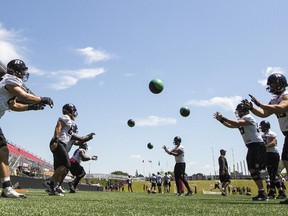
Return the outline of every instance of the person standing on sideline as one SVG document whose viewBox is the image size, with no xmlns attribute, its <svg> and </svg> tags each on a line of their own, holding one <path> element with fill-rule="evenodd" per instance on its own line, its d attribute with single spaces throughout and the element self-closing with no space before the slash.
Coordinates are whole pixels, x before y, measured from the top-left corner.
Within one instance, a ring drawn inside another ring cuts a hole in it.
<svg viewBox="0 0 288 216">
<path fill-rule="evenodd" d="M 61 193 L 56 190 L 63 181 L 69 171 L 71 165 L 66 147 L 67 143 L 72 139 L 78 141 L 78 145 L 79 144 L 87 142 L 92 139 L 95 133 L 91 133 L 85 136 L 78 136 L 78 134 L 73 132 L 73 128 L 72 127 L 75 120 L 78 115 L 78 112 L 74 104 L 69 103 L 62 106 L 62 116 L 58 118 L 54 131 L 54 135 L 50 142 L 50 150 L 53 154 L 53 158 L 54 172 L 52 176 L 49 180 L 44 181 L 44 186 L 49 195 L 65 196 Z"/>
<path fill-rule="evenodd" d="M 47 97 L 40 97 L 35 95 L 31 92 L 25 87 L 23 82 L 27 81 L 29 77 L 28 68 L 22 60 L 18 59 L 15 59 L 10 61 L 7 65 L 7 69 L 6 73 L 1 77 L 0 86 L 0 118 L 4 115 L 7 110 L 18 112 L 33 110 L 43 110 L 46 105 L 49 105 L 52 109 L 53 105 L 53 102 L 51 98 Z M 12 188 L 12 184 L 10 178 L 9 154 L 8 143 L 0 127 L 0 175 L 2 186 L 2 190 L 1 197 L 12 198 L 26 198 L 26 195 L 18 193 Z"/>
<path fill-rule="evenodd" d="M 262 133 L 262 137 L 266 146 L 267 158 L 267 169 L 269 177 L 268 178 L 270 181 L 270 186 L 268 194 L 269 198 L 273 198 L 274 200 L 276 193 L 276 186 L 278 190 L 278 194 L 277 199 L 281 199 L 286 197 L 286 195 L 282 187 L 278 178 L 278 169 L 279 165 L 280 157 L 278 150 L 277 145 L 276 133 L 270 130 L 270 124 L 268 121 L 264 120 L 260 122 L 260 126 Z"/>
<path fill-rule="evenodd" d="M 222 184 L 222 188 L 221 186 L 220 190 L 223 196 L 226 196 L 227 194 L 226 189 L 227 187 L 230 183 L 230 176 L 228 170 L 228 163 L 225 156 L 226 155 L 226 151 L 223 149 L 220 150 L 220 155 L 218 159 L 219 169 L 219 173 L 220 181 Z"/>
<path fill-rule="evenodd" d="M 171 188 L 171 184 L 172 176 L 170 172 L 171 171 L 168 171 L 168 175 L 167 175 L 169 179 L 168 186 L 168 191 L 170 194 Z"/>
<path fill-rule="evenodd" d="M 256 109 L 253 104 L 246 99 L 242 101 L 248 106 L 252 113 L 261 118 L 265 118 L 273 114 L 275 114 L 278 120 L 280 128 L 285 138 L 281 156 L 287 174 L 288 172 L 288 126 L 287 128 L 288 122 L 288 92 L 285 88 L 288 86 L 286 77 L 280 73 L 273 73 L 268 77 L 267 82 L 267 86 L 266 90 L 268 90 L 273 96 L 268 104 L 263 104 L 253 96 L 249 93 L 251 100 L 257 107 Z M 281 204 L 288 204 L 288 199 L 279 203 Z"/>
<path fill-rule="evenodd" d="M 160 173 L 161 172 L 157 172 L 156 181 L 157 183 L 158 193 L 162 193 L 162 177 Z"/>
<path fill-rule="evenodd" d="M 169 175 L 168 177 L 168 172 L 165 172 L 165 174 L 163 178 L 164 192 L 165 193 L 169 193 L 170 192 L 169 187 L 169 186 L 171 180 Z"/>
<path fill-rule="evenodd" d="M 248 149 L 247 153 L 246 158 L 248 169 L 258 189 L 258 195 L 252 198 L 253 201 L 264 201 L 268 199 L 268 198 L 264 190 L 263 182 L 260 171 L 265 170 L 267 165 L 266 158 L 266 148 L 254 117 L 249 114 L 249 109 L 243 103 L 239 103 L 236 108 L 236 114 L 239 118 L 236 120 L 231 120 L 226 118 L 222 116 L 222 114 L 218 112 L 214 113 L 214 118 L 225 126 L 229 128 L 238 128 L 242 136 L 243 140 L 245 144 Z"/>
<path fill-rule="evenodd" d="M 128 187 L 128 192 L 133 192 L 132 185 L 132 178 L 129 174 L 127 181 Z"/>
<path fill-rule="evenodd" d="M 181 138 L 178 136 L 176 136 L 173 141 L 173 142 L 175 146 L 176 147 L 171 150 L 169 150 L 164 144 L 163 148 L 167 154 L 171 155 L 175 157 L 175 161 L 174 172 L 175 179 L 177 190 L 177 195 L 182 197 L 181 184 L 180 180 L 183 182 L 188 191 L 186 195 L 187 196 L 191 196 L 192 194 L 192 192 L 189 185 L 187 180 L 185 176 L 186 162 L 185 164 L 184 153 L 184 147 L 181 143 Z"/>
<path fill-rule="evenodd" d="M 151 190 L 157 191 L 156 190 L 156 185 L 157 181 L 156 176 L 153 172 L 152 175 L 150 179 L 151 185 L 150 191 Z"/>
<path fill-rule="evenodd" d="M 84 144 L 80 144 L 78 149 L 76 149 L 73 155 L 70 159 L 70 163 L 71 163 L 70 169 L 69 169 L 72 175 L 76 177 L 75 178 L 72 182 L 69 182 L 68 184 L 70 188 L 70 193 L 75 193 L 76 191 L 76 189 L 80 181 L 86 174 L 85 170 L 84 169 L 81 165 L 81 162 L 84 161 L 95 160 L 95 161 L 99 158 L 95 155 L 91 157 L 90 157 L 86 155 L 86 151 L 88 150 L 88 146 L 87 143 L 82 143 Z"/>
</svg>

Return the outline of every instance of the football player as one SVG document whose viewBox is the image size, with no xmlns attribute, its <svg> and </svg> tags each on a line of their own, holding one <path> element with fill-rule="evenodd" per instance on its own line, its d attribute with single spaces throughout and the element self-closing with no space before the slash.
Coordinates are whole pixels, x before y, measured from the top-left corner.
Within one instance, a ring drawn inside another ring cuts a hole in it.
<svg viewBox="0 0 288 216">
<path fill-rule="evenodd" d="M 185 177 L 185 171 L 186 165 L 184 157 L 184 147 L 181 143 L 181 137 L 177 136 L 173 139 L 173 142 L 175 146 L 172 150 L 169 150 L 164 144 L 163 148 L 167 154 L 171 155 L 175 157 L 175 162 L 174 171 L 175 179 L 177 190 L 177 194 L 178 196 L 182 196 L 183 194 L 181 190 L 181 181 L 183 182 L 188 191 L 186 195 L 184 196 L 190 196 L 193 194 L 191 190 L 187 180 Z"/>
<path fill-rule="evenodd" d="M 265 170 L 267 165 L 266 158 L 266 148 L 254 117 L 249 113 L 249 109 L 245 105 L 244 103 L 239 103 L 236 108 L 236 114 L 238 118 L 237 120 L 231 120 L 226 118 L 222 116 L 222 114 L 218 112 L 214 113 L 214 118 L 225 126 L 229 128 L 238 128 L 242 136 L 243 140 L 245 144 L 248 149 L 246 157 L 249 172 L 250 172 L 251 176 L 256 184 L 258 188 L 258 195 L 252 198 L 253 201 L 262 201 L 269 200 L 264 190 L 263 182 L 260 171 Z"/>
<path fill-rule="evenodd" d="M 277 117 L 281 131 L 285 137 L 284 143 L 281 156 L 286 172 L 288 172 L 288 129 L 287 125 L 288 121 L 288 92 L 285 88 L 288 86 L 286 77 L 280 73 L 274 73 L 269 76 L 267 80 L 267 86 L 266 90 L 273 95 L 269 103 L 265 104 L 256 99 L 257 98 L 249 94 L 251 100 L 257 107 L 257 108 L 250 102 L 246 99 L 244 101 L 247 105 L 253 114 L 259 117 L 265 118 L 273 114 L 275 114 Z M 279 203 L 281 204 L 288 204 L 288 199 Z"/>
<path fill-rule="evenodd" d="M 52 108 L 53 106 L 53 102 L 51 98 L 47 97 L 40 97 L 33 94 L 25 90 L 23 82 L 27 81 L 29 77 L 28 68 L 22 60 L 18 59 L 15 59 L 10 61 L 7 65 L 7 69 L 6 73 L 0 79 L 0 118 L 4 115 L 5 111 L 10 110 L 18 112 L 33 110 L 43 110 L 47 104 Z M 10 179 L 10 169 L 8 160 L 9 158 L 9 150 L 7 146 L 7 141 L 0 127 L 0 176 L 3 190 L 0 196 L 10 198 L 26 198 L 26 195 L 18 193 L 13 189 Z"/>
<path fill-rule="evenodd" d="M 276 194 L 276 186 L 278 190 L 278 194 L 277 199 L 285 198 L 287 196 L 286 195 L 278 179 L 278 169 L 279 165 L 280 157 L 277 146 L 277 142 L 276 133 L 271 130 L 270 127 L 271 127 L 269 122 L 265 120 L 264 120 L 260 122 L 260 128 L 262 132 L 262 137 L 266 146 L 267 158 L 267 169 L 270 181 L 270 186 L 268 195 L 269 197 L 274 199 Z"/>
<path fill-rule="evenodd" d="M 73 124 L 78 114 L 76 107 L 70 103 L 66 103 L 62 108 L 62 116 L 58 120 L 54 131 L 54 135 L 50 142 L 50 151 L 52 152 L 54 161 L 54 173 L 52 177 L 48 181 L 44 181 L 44 185 L 46 188 L 49 195 L 63 196 L 64 194 L 58 192 L 57 189 L 63 181 L 67 174 L 70 168 L 69 156 L 66 148 L 68 143 L 72 140 L 76 140 L 79 144 L 84 143 L 92 139 L 95 133 L 91 133 L 85 136 L 79 136 L 77 133 L 73 132 Z"/>
<path fill-rule="evenodd" d="M 86 155 L 86 151 L 88 150 L 88 146 L 87 143 L 84 143 L 79 146 L 79 147 L 74 153 L 71 159 L 70 160 L 71 165 L 70 167 L 70 171 L 73 176 L 75 176 L 75 179 L 71 182 L 68 183 L 68 184 L 70 188 L 70 193 L 75 193 L 76 191 L 77 186 L 82 178 L 86 175 L 86 173 L 84 169 L 81 165 L 82 160 L 83 161 L 96 160 L 98 159 L 98 157 L 94 155 L 95 156 L 90 157 Z"/>
</svg>

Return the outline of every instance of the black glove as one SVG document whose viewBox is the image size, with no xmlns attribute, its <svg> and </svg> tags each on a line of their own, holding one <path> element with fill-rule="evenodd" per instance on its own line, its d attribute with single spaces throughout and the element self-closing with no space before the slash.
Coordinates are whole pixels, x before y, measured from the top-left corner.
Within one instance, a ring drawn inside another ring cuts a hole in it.
<svg viewBox="0 0 288 216">
<path fill-rule="evenodd" d="M 49 105 L 52 109 L 54 105 L 53 100 L 49 97 L 41 97 L 41 103 L 48 105 Z"/>
<path fill-rule="evenodd" d="M 91 133 L 87 135 L 87 136 L 91 138 L 92 139 L 95 134 L 94 132 Z"/>
<path fill-rule="evenodd" d="M 91 133 L 83 137 L 83 140 L 86 142 L 92 139 L 94 138 L 92 137 L 96 134 L 95 133 Z"/>
<path fill-rule="evenodd" d="M 95 155 L 91 157 L 91 160 L 97 160 L 99 158 Z"/>
<path fill-rule="evenodd" d="M 43 110 L 44 109 L 46 105 L 42 103 L 37 103 L 39 104 L 32 104 L 28 105 L 28 110 Z"/>
<path fill-rule="evenodd" d="M 252 110 L 253 109 L 253 105 L 252 102 L 250 102 L 246 99 L 241 101 L 247 109 Z"/>
<path fill-rule="evenodd" d="M 261 105 L 260 101 L 258 101 L 255 97 L 250 94 L 249 95 L 251 98 L 251 100 L 255 105 L 260 106 Z"/>
</svg>

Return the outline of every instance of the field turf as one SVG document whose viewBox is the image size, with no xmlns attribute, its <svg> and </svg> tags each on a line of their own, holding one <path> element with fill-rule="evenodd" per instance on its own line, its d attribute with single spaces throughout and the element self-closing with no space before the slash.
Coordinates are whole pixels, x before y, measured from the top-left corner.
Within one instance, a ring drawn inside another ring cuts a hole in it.
<svg viewBox="0 0 288 216">
<path fill-rule="evenodd" d="M 0 198 L 0 215 L 3 216 L 9 215 L 18 216 L 30 215 L 69 216 L 75 215 L 80 216 L 88 216 L 99 215 L 112 216 L 147 215 L 151 216 L 156 215 L 162 216 L 167 215 L 201 215 L 210 216 L 215 215 L 219 216 L 226 215 L 271 215 L 275 216 L 280 215 L 287 215 L 288 205 L 283 205 L 279 204 L 279 200 L 259 201 L 252 201 L 251 196 L 241 195 L 231 195 L 227 196 L 195 194 L 189 197 L 187 196 L 177 197 L 174 193 L 164 194 L 150 194 L 142 192 L 129 193 L 127 192 L 103 192 L 79 191 L 74 194 L 66 193 L 64 197 L 50 196 L 42 190 L 31 190 L 27 191 L 28 199 L 14 199 Z"/>
</svg>

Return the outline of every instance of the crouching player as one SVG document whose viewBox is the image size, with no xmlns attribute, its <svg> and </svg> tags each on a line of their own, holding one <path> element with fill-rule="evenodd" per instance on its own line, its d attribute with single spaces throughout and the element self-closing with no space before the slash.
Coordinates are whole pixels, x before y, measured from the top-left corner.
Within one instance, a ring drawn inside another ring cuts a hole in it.
<svg viewBox="0 0 288 216">
<path fill-rule="evenodd" d="M 68 184 L 70 188 L 70 193 L 75 193 L 76 191 L 77 186 L 80 181 L 86 174 L 86 173 L 83 167 L 80 165 L 82 160 L 83 161 L 95 160 L 99 157 L 95 156 L 90 157 L 86 155 L 86 151 L 88 150 L 88 146 L 87 143 L 83 143 L 83 144 L 79 146 L 79 147 L 74 153 L 71 159 L 70 160 L 71 165 L 70 167 L 70 171 L 73 176 L 75 176 L 75 179 L 71 182 L 68 183 Z"/>
</svg>

